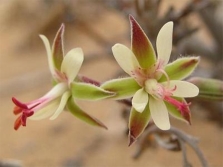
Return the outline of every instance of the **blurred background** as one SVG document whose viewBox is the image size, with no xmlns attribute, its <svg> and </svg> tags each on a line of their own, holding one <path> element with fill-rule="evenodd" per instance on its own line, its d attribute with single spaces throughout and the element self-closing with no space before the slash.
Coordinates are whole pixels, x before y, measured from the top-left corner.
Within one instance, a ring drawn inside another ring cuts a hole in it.
<svg viewBox="0 0 223 167">
<path fill-rule="evenodd" d="M 144 29 L 150 39 L 154 44 L 158 32 L 164 23 L 170 20 L 174 21 L 173 51 L 170 59 L 174 60 L 180 56 L 195 55 L 201 56 L 201 62 L 193 76 L 213 78 L 222 80 L 223 35 L 222 31 L 223 23 L 223 4 L 221 0 L 129 0 L 4 0 L 0 0 L 0 124 L 0 167 L 6 166 L 17 167 L 134 167 L 182 167 L 182 152 L 174 152 L 166 150 L 155 145 L 148 145 L 143 153 L 138 158 L 133 158 L 137 151 L 139 145 L 137 141 L 133 146 L 128 147 L 128 139 L 126 134 L 128 114 L 123 114 L 127 106 L 110 100 L 95 102 L 78 101 L 81 107 L 90 114 L 96 117 L 108 126 L 108 130 L 93 127 L 81 121 L 68 112 L 64 112 L 54 121 L 47 120 L 33 121 L 28 120 L 27 127 L 21 127 L 17 132 L 12 128 L 16 118 L 12 111 L 14 106 L 10 97 L 15 97 L 26 103 L 41 96 L 51 89 L 51 78 L 48 66 L 45 48 L 38 35 L 43 34 L 48 37 L 51 44 L 55 35 L 61 24 L 65 22 L 65 53 L 76 47 L 80 47 L 84 50 L 85 59 L 80 73 L 101 82 L 117 77 L 126 76 L 118 66 L 113 57 L 111 47 L 116 43 L 122 43 L 130 47 L 130 28 L 127 14 L 132 14 Z M 199 139 L 199 146 L 211 167 L 223 167 L 223 144 L 222 123 L 223 117 L 222 113 L 223 106 L 221 102 L 208 102 L 197 99 L 193 101 L 192 110 L 192 126 L 171 118 L 172 125 Z M 196 167 L 202 166 L 195 154 L 188 146 L 188 159 Z"/>
</svg>

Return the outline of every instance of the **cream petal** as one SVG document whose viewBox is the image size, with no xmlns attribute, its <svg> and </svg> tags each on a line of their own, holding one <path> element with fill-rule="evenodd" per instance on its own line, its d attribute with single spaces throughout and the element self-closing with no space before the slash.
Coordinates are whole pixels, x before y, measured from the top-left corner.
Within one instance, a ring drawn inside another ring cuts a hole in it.
<svg viewBox="0 0 223 167">
<path fill-rule="evenodd" d="M 58 108 L 55 112 L 50 118 L 50 120 L 52 120 L 56 119 L 59 115 L 64 109 L 70 96 L 71 96 L 71 93 L 68 91 L 63 94 Z"/>
<path fill-rule="evenodd" d="M 58 98 L 50 102 L 45 106 L 39 110 L 34 113 L 35 114 L 30 117 L 29 118 L 29 119 L 34 120 L 39 120 L 44 119 L 50 116 L 55 112 L 58 107 L 60 100 L 60 98 Z"/>
<path fill-rule="evenodd" d="M 48 62 L 50 71 L 53 77 L 56 75 L 53 62 L 52 53 L 49 41 L 48 40 L 44 35 L 39 35 L 43 42 L 45 46 L 47 53 Z"/>
<path fill-rule="evenodd" d="M 123 70 L 131 76 L 132 74 L 132 72 L 135 68 L 140 67 L 138 62 L 133 52 L 128 48 L 124 45 L 120 44 L 116 44 L 112 47 L 112 51 L 115 58 L 118 63 Z"/>
<path fill-rule="evenodd" d="M 168 63 L 170 56 L 172 48 L 172 38 L 173 26 L 173 22 L 168 22 L 162 27 L 158 34 L 156 44 L 158 57 L 158 61 L 164 65 L 166 65 Z"/>
<path fill-rule="evenodd" d="M 189 82 L 176 80 L 171 80 L 169 84 L 170 89 L 174 89 L 176 86 L 176 90 L 173 91 L 173 96 L 180 97 L 193 97 L 197 96 L 199 92 L 199 88 L 195 85 Z M 168 85 L 168 84 L 169 83 L 165 82 L 161 84 Z"/>
<path fill-rule="evenodd" d="M 153 120 L 156 125 L 156 126 L 162 130 L 166 130 L 170 129 L 170 125 L 168 111 L 165 105 L 165 103 L 161 100 L 157 100 L 152 97 L 150 97 L 149 100 L 149 106 L 151 114 L 151 116 Z"/>
<path fill-rule="evenodd" d="M 78 73 L 83 62 L 84 58 L 83 52 L 81 48 L 76 48 L 74 49 L 73 49 L 67 53 L 63 60 L 61 67 L 61 72 L 64 72 L 66 75 L 68 79 L 69 84 L 70 83 L 74 80 Z"/>
<path fill-rule="evenodd" d="M 67 84 L 65 83 L 60 83 L 56 85 L 49 91 L 49 92 L 42 97 L 43 98 L 47 98 L 51 99 L 62 95 L 68 88 Z"/>
<path fill-rule="evenodd" d="M 140 112 L 141 113 L 143 112 L 148 102 L 148 95 L 145 91 L 143 87 L 142 89 L 139 89 L 134 95 L 132 101 L 132 105 L 136 111 Z"/>
</svg>

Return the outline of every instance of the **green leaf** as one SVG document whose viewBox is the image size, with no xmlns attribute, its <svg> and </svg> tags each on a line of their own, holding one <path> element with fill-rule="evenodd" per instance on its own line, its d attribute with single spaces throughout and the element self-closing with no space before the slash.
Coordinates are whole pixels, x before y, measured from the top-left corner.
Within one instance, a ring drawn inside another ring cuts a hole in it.
<svg viewBox="0 0 223 167">
<path fill-rule="evenodd" d="M 107 128 L 102 122 L 95 118 L 89 115 L 76 105 L 74 101 L 73 97 L 70 97 L 68 101 L 67 106 L 68 110 L 75 116 L 85 122 L 91 125 L 96 126 L 97 126 L 107 129 Z"/>
<path fill-rule="evenodd" d="M 131 26 L 132 50 L 136 57 L 141 67 L 146 69 L 150 67 L 155 63 L 156 59 L 156 57 L 155 52 L 152 45 L 150 41 L 143 30 L 134 18 L 130 15 L 129 19 L 131 24 Z"/>
<path fill-rule="evenodd" d="M 197 98 L 205 100 L 219 101 L 223 101 L 223 81 L 214 79 L 203 78 L 199 77 L 195 77 L 188 80 L 188 81 L 196 85 L 199 89 L 199 93 L 197 97 L 195 98 Z"/>
<path fill-rule="evenodd" d="M 53 43 L 52 50 L 53 60 L 55 68 L 59 70 L 60 71 L 62 60 L 63 62 L 64 52 L 63 44 L 64 32 L 64 28 L 65 28 L 64 24 L 62 24 L 56 35 Z"/>
<path fill-rule="evenodd" d="M 115 92 L 116 94 L 111 98 L 116 99 L 124 99 L 132 97 L 135 93 L 135 92 L 141 88 L 138 84 L 133 78 L 130 77 L 126 78 L 114 79 L 106 82 L 101 85 L 101 89 L 102 88 L 108 91 Z"/>
<path fill-rule="evenodd" d="M 199 57 L 183 57 L 185 58 L 180 58 L 173 62 L 169 64 L 165 67 L 165 71 L 169 77 L 170 80 L 181 80 L 187 77 L 194 71 L 197 66 L 199 62 Z M 159 82 L 163 82 L 167 80 L 167 79 L 164 74 L 159 80 Z"/>
<path fill-rule="evenodd" d="M 93 100 L 99 100 L 114 96 L 116 94 L 113 92 L 105 90 L 100 87 L 96 86 L 92 84 L 85 83 L 79 82 L 72 82 L 70 86 L 72 93 L 73 97 L 78 98 L 76 99 Z"/>
<path fill-rule="evenodd" d="M 150 117 L 149 102 L 146 107 L 142 113 L 141 113 L 137 111 L 132 107 L 129 120 L 129 135 L 130 141 L 129 146 L 141 135 L 148 124 L 150 119 Z"/>
</svg>

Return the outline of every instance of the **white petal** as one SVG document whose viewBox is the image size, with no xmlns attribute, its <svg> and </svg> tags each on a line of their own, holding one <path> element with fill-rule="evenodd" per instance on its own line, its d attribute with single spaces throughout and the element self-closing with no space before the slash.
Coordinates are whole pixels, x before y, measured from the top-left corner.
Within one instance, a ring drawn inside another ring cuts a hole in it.
<svg viewBox="0 0 223 167">
<path fill-rule="evenodd" d="M 60 100 L 60 98 L 58 98 L 48 103 L 46 106 L 39 110 L 34 113 L 35 114 L 30 117 L 29 118 L 29 119 L 34 120 L 40 120 L 46 118 L 50 116 L 55 112 L 58 107 Z"/>
<path fill-rule="evenodd" d="M 173 91 L 173 96 L 180 97 L 193 97 L 197 96 L 199 92 L 199 88 L 195 85 L 189 82 L 176 80 L 171 80 L 169 84 L 170 84 L 170 89 L 174 89 L 175 86 L 176 88 L 177 89 Z M 167 85 L 168 85 L 168 83 L 164 82 L 165 83 L 161 83 Z"/>
<path fill-rule="evenodd" d="M 39 35 L 43 42 L 45 46 L 47 53 L 48 62 L 50 71 L 52 76 L 54 77 L 56 74 L 54 68 L 53 60 L 52 55 L 52 53 L 49 41 L 48 40 L 44 35 Z"/>
<path fill-rule="evenodd" d="M 67 84 L 65 83 L 60 83 L 56 85 L 48 92 L 48 93 L 43 96 L 43 98 L 50 98 L 51 99 L 62 95 L 68 88 Z"/>
<path fill-rule="evenodd" d="M 139 89 L 134 95 L 132 101 L 132 105 L 135 109 L 137 111 L 141 113 L 143 112 L 148 102 L 148 93 L 145 92 L 143 88 L 141 89 Z"/>
<path fill-rule="evenodd" d="M 67 103 L 68 99 L 71 95 L 69 91 L 68 91 L 63 94 L 58 108 L 53 115 L 53 116 L 50 117 L 50 120 L 52 120 L 56 119 L 59 115 L 64 109 Z"/>
<path fill-rule="evenodd" d="M 112 47 L 112 51 L 115 58 L 118 63 L 123 70 L 130 75 L 132 75 L 131 70 L 132 72 L 135 68 L 140 67 L 138 62 L 133 52 L 128 48 L 124 45 L 120 44 L 116 44 Z"/>
<path fill-rule="evenodd" d="M 173 26 L 173 22 L 169 22 L 165 24 L 161 29 L 158 34 L 156 44 L 158 57 L 158 61 L 162 61 L 160 62 L 164 64 L 162 65 L 166 65 L 168 63 L 170 56 L 172 48 L 172 38 Z"/>
<path fill-rule="evenodd" d="M 63 60 L 61 67 L 61 72 L 64 72 L 68 78 L 68 82 L 70 83 L 74 80 L 78 73 L 82 64 L 84 59 L 83 52 L 81 48 L 77 48 L 73 49 L 67 53 Z"/>
<path fill-rule="evenodd" d="M 151 116 L 153 120 L 156 125 L 156 126 L 162 130 L 166 130 L 170 129 L 170 125 L 168 111 L 165 105 L 165 103 L 161 100 L 157 100 L 152 97 L 150 97 L 149 100 L 149 106 L 151 114 Z"/>
</svg>

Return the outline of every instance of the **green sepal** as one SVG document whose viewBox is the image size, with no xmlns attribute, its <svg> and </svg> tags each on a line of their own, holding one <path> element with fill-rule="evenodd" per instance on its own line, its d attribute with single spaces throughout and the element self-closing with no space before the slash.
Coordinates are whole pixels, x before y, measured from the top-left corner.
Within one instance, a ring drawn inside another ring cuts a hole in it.
<svg viewBox="0 0 223 167">
<path fill-rule="evenodd" d="M 89 100 L 99 100 L 111 97 L 115 95 L 115 93 L 110 91 L 105 90 L 100 87 L 96 86 L 92 84 L 80 82 L 72 82 L 70 86 L 71 92 L 72 92 L 72 96 L 78 99 Z"/>
<path fill-rule="evenodd" d="M 75 104 L 73 96 L 72 98 L 71 96 L 68 100 L 67 104 L 66 106 L 69 111 L 75 116 L 85 122 L 91 125 L 96 126 L 103 127 L 101 128 L 107 129 L 107 128 L 102 122 L 95 118 L 89 115 L 80 108 Z"/>
<path fill-rule="evenodd" d="M 173 105 L 167 102 L 165 102 L 165 104 L 167 108 L 169 113 L 175 118 L 185 122 L 186 123 L 191 124 L 191 116 L 190 112 L 186 113 L 185 113 L 184 117 L 179 110 Z M 186 103 L 185 99 L 183 98 L 175 97 L 173 98 L 181 102 L 185 102 Z"/>
<path fill-rule="evenodd" d="M 146 69 L 150 67 L 155 63 L 156 59 L 155 51 L 154 50 L 152 45 L 150 41 L 143 30 L 134 18 L 130 15 L 129 18 L 131 26 L 131 42 L 132 50 L 136 57 L 141 67 Z"/>
<path fill-rule="evenodd" d="M 62 24 L 57 33 L 54 40 L 52 48 L 52 52 L 53 62 L 56 69 L 60 71 L 61 65 L 63 60 L 64 54 L 63 42 L 64 34 L 64 28 L 65 28 L 64 24 Z"/>
<path fill-rule="evenodd" d="M 96 86 L 100 86 L 100 82 L 97 81 L 88 77 L 78 74 L 75 79 L 74 81 L 79 82 L 81 82 L 95 85 Z"/>
<path fill-rule="evenodd" d="M 165 71 L 169 77 L 170 80 L 181 80 L 187 77 L 194 71 L 197 66 L 199 62 L 199 57 L 183 57 L 185 58 L 180 58 L 173 62 L 167 65 L 164 70 L 166 70 Z M 165 75 L 161 75 L 163 76 L 159 79 L 159 82 L 163 82 L 167 80 L 167 79 Z"/>
<path fill-rule="evenodd" d="M 101 85 L 101 89 L 102 88 L 108 91 L 115 92 L 116 94 L 111 98 L 116 99 L 126 99 L 132 97 L 135 93 L 135 92 L 141 88 L 138 84 L 133 78 L 130 77 L 126 78 L 114 79 L 106 82 Z"/>
<path fill-rule="evenodd" d="M 141 113 L 137 111 L 132 107 L 131 110 L 129 121 L 129 146 L 134 142 L 135 142 L 140 135 L 141 135 L 148 124 L 151 116 L 150 117 L 149 102 L 146 107 L 142 113 Z"/>
<path fill-rule="evenodd" d="M 223 81 L 215 79 L 204 78 L 198 77 L 194 77 L 189 80 L 188 81 L 196 85 L 199 89 L 199 93 L 197 97 L 195 97 L 201 99 L 205 100 L 218 101 L 223 101 Z"/>
</svg>

